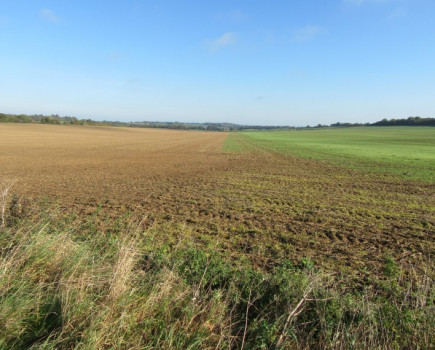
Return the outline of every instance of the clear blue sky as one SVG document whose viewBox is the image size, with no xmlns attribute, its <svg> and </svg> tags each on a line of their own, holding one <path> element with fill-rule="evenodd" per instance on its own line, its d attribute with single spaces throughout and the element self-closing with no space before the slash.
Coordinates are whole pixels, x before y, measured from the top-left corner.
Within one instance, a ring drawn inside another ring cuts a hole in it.
<svg viewBox="0 0 435 350">
<path fill-rule="evenodd" d="M 435 117 L 435 0 L 225 0 L 213 1 L 161 0 L 89 1 L 75 0 L 0 0 L 0 112 L 13 113 L 73 115 L 82 118 L 130 121 L 151 120 L 196 122 L 221 121 L 249 124 L 278 125 L 312 125 L 339 121 L 368 122 L 384 118 L 416 116 Z"/>
</svg>

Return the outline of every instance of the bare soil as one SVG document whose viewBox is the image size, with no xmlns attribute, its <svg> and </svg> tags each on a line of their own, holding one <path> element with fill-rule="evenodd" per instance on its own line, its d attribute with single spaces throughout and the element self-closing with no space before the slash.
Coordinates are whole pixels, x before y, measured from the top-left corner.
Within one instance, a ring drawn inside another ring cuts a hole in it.
<svg viewBox="0 0 435 350">
<path fill-rule="evenodd" d="M 143 219 L 144 230 L 153 229 L 161 231 L 162 237 L 175 244 L 180 237 L 185 237 L 201 244 L 212 245 L 230 255 L 244 255 L 260 267 L 266 268 L 278 259 L 287 258 L 296 261 L 307 257 L 330 272 L 355 275 L 359 279 L 365 279 L 382 270 L 386 256 L 394 257 L 409 273 L 430 268 L 435 250 L 435 192 L 432 184 L 408 181 L 389 175 L 344 169 L 322 162 L 262 151 L 251 153 L 224 153 L 221 148 L 227 133 L 124 128 L 15 124 L 1 124 L 0 129 L 0 180 L 16 180 L 13 190 L 26 205 L 45 198 L 55 202 L 65 210 L 82 216 L 99 215 L 106 218 L 115 219 L 129 213 Z"/>
</svg>

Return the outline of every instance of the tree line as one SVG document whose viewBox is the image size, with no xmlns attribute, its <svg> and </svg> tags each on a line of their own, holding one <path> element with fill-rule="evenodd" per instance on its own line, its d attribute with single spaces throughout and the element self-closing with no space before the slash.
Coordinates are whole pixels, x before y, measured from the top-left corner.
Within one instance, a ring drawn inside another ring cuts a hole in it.
<svg viewBox="0 0 435 350">
<path fill-rule="evenodd" d="M 316 128 L 339 127 L 376 126 L 435 126 L 435 118 L 423 118 L 418 116 L 400 119 L 383 119 L 374 123 L 353 123 L 339 122 L 328 125 L 319 124 L 315 126 L 308 125 L 305 127 L 279 126 L 243 125 L 228 123 L 193 123 L 171 122 L 144 121 L 138 122 L 102 121 L 97 121 L 90 119 L 80 119 L 70 116 L 60 116 L 56 114 L 51 115 L 33 114 L 35 115 L 19 114 L 10 114 L 0 113 L 0 123 L 26 123 L 76 125 L 108 126 L 123 127 L 160 128 L 184 130 L 232 131 L 243 130 L 249 129 L 258 130 L 285 129 L 297 129 Z"/>
</svg>

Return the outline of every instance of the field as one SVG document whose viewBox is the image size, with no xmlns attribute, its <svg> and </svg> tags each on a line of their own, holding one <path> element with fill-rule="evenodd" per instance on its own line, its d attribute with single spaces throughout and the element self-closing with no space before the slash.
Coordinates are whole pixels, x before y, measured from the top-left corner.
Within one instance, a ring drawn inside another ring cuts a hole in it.
<svg viewBox="0 0 435 350">
<path fill-rule="evenodd" d="M 126 218 L 143 232 L 152 234 L 153 242 L 158 241 L 171 251 L 182 245 L 205 251 L 209 257 L 216 253 L 227 262 L 251 268 L 259 273 L 271 273 L 285 261 L 313 274 L 312 267 L 331 278 L 329 285 L 342 285 L 358 294 L 368 290 L 377 295 L 399 295 L 381 285 L 391 277 L 398 278 L 405 294 L 424 285 L 431 296 L 423 307 L 425 312 L 433 307 L 433 291 L 435 239 L 435 128 L 365 128 L 226 133 L 102 127 L 39 125 L 4 125 L 0 126 L 0 181 L 14 184 L 10 191 L 8 202 L 11 229 L 24 220 L 37 220 L 39 210 L 57 210 L 58 222 L 81 223 L 84 233 L 113 238 L 115 233 L 126 226 Z M 433 329 L 427 325 L 422 340 L 412 331 L 413 339 L 403 328 L 391 331 L 405 334 L 405 339 L 385 337 L 383 345 L 402 347 L 406 345 L 430 343 Z M 231 336 L 238 348 L 251 339 L 252 345 L 260 327 L 256 318 L 250 334 L 243 322 Z M 286 318 L 281 314 L 275 330 L 272 320 L 264 344 L 279 342 Z M 316 345 L 334 347 L 334 342 L 325 335 Z M 246 311 L 240 315 L 247 321 L 251 295 L 250 290 Z M 138 238 L 139 249 L 144 249 L 146 243 Z M 203 271 L 197 283 L 201 284 L 207 272 Z M 288 347 L 297 346 L 290 338 Z"/>
<path fill-rule="evenodd" d="M 262 147 L 275 152 L 290 153 L 301 157 L 330 162 L 338 166 L 369 171 L 392 173 L 409 180 L 419 180 L 435 182 L 435 164 L 433 152 L 435 131 L 431 127 L 355 127 L 346 129 L 335 128 L 307 130 L 264 132 L 245 132 L 243 141 L 233 141 L 231 137 L 226 143 L 226 148 L 230 151 L 243 147 Z"/>
<path fill-rule="evenodd" d="M 292 259 L 309 258 L 322 265 L 355 269 L 360 274 L 381 268 L 385 256 L 390 255 L 404 263 L 414 263 L 435 252 L 434 237 L 430 234 L 434 224 L 433 174 L 435 170 L 434 129 L 417 129 L 409 138 L 401 136 L 408 130 L 335 130 L 241 133 L 228 135 L 224 133 L 212 133 L 119 128 L 65 127 L 37 125 L 2 125 L 0 129 L 0 144 L 1 178 L 17 180 L 13 192 L 28 200 L 45 199 L 58 202 L 64 208 L 88 215 L 98 211 L 115 218 L 128 212 L 146 217 L 144 225 L 161 225 L 175 234 L 189 235 L 193 240 L 222 243 L 222 249 L 244 254 L 260 265 L 276 258 L 288 257 Z M 361 171 L 361 167 L 372 169 L 385 158 L 390 159 L 386 166 L 410 175 L 394 176 L 382 171 L 383 167 L 374 172 Z M 385 147 L 379 147 L 380 140 L 394 140 Z M 311 159 L 295 157 L 291 152 L 298 156 L 309 154 Z M 231 152 L 240 146 L 247 152 Z M 345 168 L 336 165 L 341 158 Z M 372 136 L 376 141 L 366 144 Z M 415 151 L 414 156 L 407 148 Z M 423 178 L 429 181 L 416 181 Z"/>
</svg>

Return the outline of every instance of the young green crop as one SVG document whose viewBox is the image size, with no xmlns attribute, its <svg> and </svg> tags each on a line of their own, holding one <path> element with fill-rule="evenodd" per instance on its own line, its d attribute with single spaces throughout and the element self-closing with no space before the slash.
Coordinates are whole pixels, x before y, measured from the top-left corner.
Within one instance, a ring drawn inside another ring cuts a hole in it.
<svg viewBox="0 0 435 350">
<path fill-rule="evenodd" d="M 411 180 L 417 180 L 435 182 L 435 128 L 429 127 L 356 127 L 354 128 L 335 128 L 280 131 L 249 131 L 230 135 L 224 146 L 225 151 L 258 151 L 258 148 L 275 152 L 292 154 L 300 157 L 314 159 L 322 161 L 327 161 L 339 166 L 364 170 L 396 174 Z"/>
</svg>

